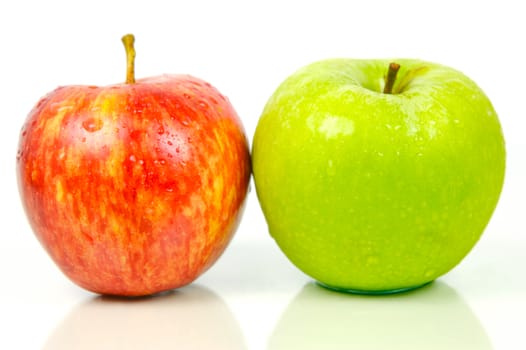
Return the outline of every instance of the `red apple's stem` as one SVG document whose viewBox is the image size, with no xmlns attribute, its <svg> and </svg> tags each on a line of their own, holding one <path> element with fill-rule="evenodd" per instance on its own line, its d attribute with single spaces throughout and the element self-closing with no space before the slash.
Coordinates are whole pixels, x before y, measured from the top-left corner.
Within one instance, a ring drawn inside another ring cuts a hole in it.
<svg viewBox="0 0 526 350">
<path fill-rule="evenodd" d="M 131 84 L 135 83 L 135 74 L 134 70 L 135 60 L 136 53 L 134 47 L 134 43 L 135 39 L 133 34 L 127 34 L 122 37 L 122 41 L 124 45 L 126 53 L 127 63 L 127 68 L 126 83 Z"/>
<path fill-rule="evenodd" d="M 384 88 L 383 93 L 388 94 L 392 94 L 393 87 L 396 79 L 397 74 L 400 68 L 400 65 L 394 62 L 390 63 L 385 81 L 385 85 Z"/>
</svg>

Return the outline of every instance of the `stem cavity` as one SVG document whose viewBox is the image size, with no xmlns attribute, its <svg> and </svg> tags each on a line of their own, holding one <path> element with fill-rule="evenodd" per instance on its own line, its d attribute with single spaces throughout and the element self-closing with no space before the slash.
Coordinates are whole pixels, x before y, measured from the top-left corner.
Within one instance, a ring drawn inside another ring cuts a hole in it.
<svg viewBox="0 0 526 350">
<path fill-rule="evenodd" d="M 135 39 L 133 34 L 127 34 L 122 37 L 122 41 L 124 45 L 126 53 L 127 64 L 126 81 L 127 84 L 131 84 L 135 83 L 135 73 L 134 69 L 136 53 L 134 47 L 134 43 Z"/>
<path fill-rule="evenodd" d="M 387 75 L 385 79 L 385 85 L 383 91 L 383 93 L 388 94 L 392 94 L 393 92 L 393 87 L 396 80 L 397 74 L 400 68 L 400 65 L 394 62 L 390 62 L 388 70 Z"/>
</svg>

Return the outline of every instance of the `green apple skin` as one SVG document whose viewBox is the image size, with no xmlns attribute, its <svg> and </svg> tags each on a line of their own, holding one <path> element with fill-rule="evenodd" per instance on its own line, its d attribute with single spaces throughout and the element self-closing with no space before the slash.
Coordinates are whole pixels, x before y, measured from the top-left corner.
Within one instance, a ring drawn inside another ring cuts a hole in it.
<svg viewBox="0 0 526 350">
<path fill-rule="evenodd" d="M 285 255 L 302 271 L 324 285 L 335 289 L 369 293 L 395 292 L 423 285 L 448 272 L 466 256 L 480 238 L 497 204 L 503 184 L 505 171 L 505 143 L 498 117 L 489 99 L 474 82 L 457 70 L 431 62 L 409 59 L 380 60 L 330 59 L 313 63 L 297 71 L 282 83 L 267 102 L 257 126 L 253 141 L 253 171 L 257 195 L 271 234 Z M 382 93 L 390 61 L 401 65 L 391 94 Z"/>
</svg>

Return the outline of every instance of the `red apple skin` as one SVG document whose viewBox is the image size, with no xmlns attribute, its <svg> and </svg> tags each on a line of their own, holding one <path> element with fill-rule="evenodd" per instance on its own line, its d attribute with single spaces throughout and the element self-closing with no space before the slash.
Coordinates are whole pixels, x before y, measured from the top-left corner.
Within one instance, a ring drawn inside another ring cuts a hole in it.
<svg viewBox="0 0 526 350">
<path fill-rule="evenodd" d="M 76 284 L 95 293 L 128 296 L 149 295 L 189 284 L 212 265 L 225 249 L 237 228 L 243 209 L 251 172 L 248 142 L 241 122 L 229 101 L 208 83 L 189 75 L 166 75 L 138 80 L 132 84 L 119 84 L 105 87 L 83 86 L 60 87 L 40 100 L 30 113 L 21 131 L 17 159 L 17 174 L 20 194 L 30 224 L 36 236 L 60 269 Z"/>
</svg>

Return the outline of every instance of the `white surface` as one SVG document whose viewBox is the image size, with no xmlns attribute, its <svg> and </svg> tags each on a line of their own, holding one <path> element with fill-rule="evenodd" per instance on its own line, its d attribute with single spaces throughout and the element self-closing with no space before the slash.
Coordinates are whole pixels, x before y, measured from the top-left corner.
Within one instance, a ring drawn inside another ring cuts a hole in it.
<svg viewBox="0 0 526 350">
<path fill-rule="evenodd" d="M 123 348 L 238 349 L 349 348 L 372 349 L 391 348 L 526 349 L 526 200 L 526 142 L 523 136 L 526 130 L 524 34 L 526 30 L 520 1 L 354 1 L 285 2 L 179 1 L 29 1 L 1 2 L 0 7 L 0 108 L 2 115 L 0 158 L 0 216 L 3 229 L 0 238 L 0 349 L 114 349 Z M 231 99 L 252 138 L 259 114 L 269 95 L 286 76 L 304 64 L 327 57 L 416 57 L 447 64 L 465 72 L 487 92 L 500 116 L 507 142 L 508 164 L 506 183 L 497 211 L 478 245 L 457 268 L 426 289 L 392 298 L 367 298 L 330 293 L 311 284 L 310 280 L 289 263 L 269 236 L 253 190 L 244 217 L 235 239 L 215 266 L 189 287 L 163 297 L 131 302 L 108 300 L 83 291 L 67 280 L 56 268 L 31 233 L 19 202 L 14 171 L 18 132 L 26 116 L 39 97 L 61 84 L 109 84 L 124 80 L 124 52 L 119 38 L 128 31 L 136 34 L 137 77 L 169 73 L 190 73 L 211 82 Z"/>
</svg>

